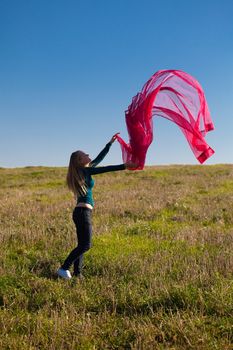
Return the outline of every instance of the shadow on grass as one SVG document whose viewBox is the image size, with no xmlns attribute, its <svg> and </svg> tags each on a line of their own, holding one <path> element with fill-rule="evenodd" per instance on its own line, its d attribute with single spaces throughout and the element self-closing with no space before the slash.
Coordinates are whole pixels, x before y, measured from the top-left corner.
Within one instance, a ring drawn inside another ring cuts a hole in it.
<svg viewBox="0 0 233 350">
<path fill-rule="evenodd" d="M 58 278 L 58 276 L 56 272 L 56 269 L 53 263 L 49 260 L 39 260 L 32 266 L 30 266 L 29 270 L 30 272 L 35 274 L 39 277 L 47 278 L 48 279 L 53 280 L 57 280 Z"/>
</svg>

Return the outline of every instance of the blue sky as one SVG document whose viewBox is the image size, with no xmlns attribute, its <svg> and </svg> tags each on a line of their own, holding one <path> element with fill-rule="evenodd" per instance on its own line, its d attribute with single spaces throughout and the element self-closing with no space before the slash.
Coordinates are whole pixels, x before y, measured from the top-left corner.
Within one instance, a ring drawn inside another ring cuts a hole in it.
<svg viewBox="0 0 233 350">
<path fill-rule="evenodd" d="M 130 103 L 133 96 L 139 91 L 152 74 L 161 69 L 180 69 L 194 76 L 203 87 L 216 129 L 208 134 L 206 140 L 216 152 L 205 164 L 226 163 L 233 163 L 233 4 L 233 0 L 197 0 L 193 1 L 175 0 L 159 1 L 153 0 L 24 0 L 19 1 L 0 0 L 0 167 L 15 167 L 32 165 L 59 166 L 67 166 L 71 152 L 77 149 L 82 149 L 93 157 L 98 153 L 115 132 L 120 131 L 123 138 L 128 140 L 124 116 L 124 112 Z M 154 140 L 148 152 L 146 165 L 171 164 L 198 164 L 182 133 L 176 125 L 162 118 L 154 118 Z M 119 144 L 115 143 L 103 164 L 114 164 L 122 162 L 121 153 Z"/>
</svg>

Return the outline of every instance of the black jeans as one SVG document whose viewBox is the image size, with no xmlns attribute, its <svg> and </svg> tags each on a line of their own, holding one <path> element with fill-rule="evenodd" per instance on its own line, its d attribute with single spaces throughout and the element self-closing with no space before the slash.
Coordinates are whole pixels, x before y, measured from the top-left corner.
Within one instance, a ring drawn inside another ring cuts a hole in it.
<svg viewBox="0 0 233 350">
<path fill-rule="evenodd" d="M 92 233 L 92 221 L 91 223 L 92 215 L 92 210 L 88 208 L 82 207 L 75 207 L 73 214 L 73 220 L 76 227 L 78 243 L 77 247 L 72 250 L 64 262 L 62 266 L 63 269 L 68 270 L 74 263 L 74 275 L 79 275 L 82 270 L 83 258 L 83 254 L 90 249 L 91 245 Z"/>
</svg>

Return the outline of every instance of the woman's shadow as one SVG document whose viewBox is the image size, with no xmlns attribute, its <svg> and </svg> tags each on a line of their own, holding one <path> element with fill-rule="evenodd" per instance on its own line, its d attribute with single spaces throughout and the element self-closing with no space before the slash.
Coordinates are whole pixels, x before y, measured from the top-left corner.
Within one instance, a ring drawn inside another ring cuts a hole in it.
<svg viewBox="0 0 233 350">
<path fill-rule="evenodd" d="M 36 263 L 32 264 L 29 268 L 29 271 L 35 274 L 39 277 L 48 278 L 46 279 L 54 280 L 58 280 L 59 277 L 58 276 L 56 272 L 56 268 L 52 262 L 53 261 L 47 260 L 37 260 Z"/>
</svg>

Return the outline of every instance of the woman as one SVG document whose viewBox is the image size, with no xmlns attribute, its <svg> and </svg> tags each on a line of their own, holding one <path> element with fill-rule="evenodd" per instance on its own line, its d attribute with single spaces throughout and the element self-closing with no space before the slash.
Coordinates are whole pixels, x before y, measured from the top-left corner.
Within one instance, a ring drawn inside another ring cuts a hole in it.
<svg viewBox="0 0 233 350">
<path fill-rule="evenodd" d="M 73 220 L 76 226 L 78 243 L 77 247 L 73 249 L 57 272 L 58 276 L 68 280 L 72 277 L 69 270 L 72 264 L 74 265 L 74 276 L 81 278 L 82 265 L 83 261 L 83 254 L 90 249 L 91 245 L 92 231 L 92 225 L 91 221 L 92 211 L 94 204 L 92 193 L 94 182 L 92 175 L 108 172 L 135 168 L 135 164 L 128 162 L 124 164 L 101 167 L 96 167 L 96 165 L 100 163 L 109 151 L 110 147 L 117 137 L 117 134 L 115 134 L 96 158 L 92 162 L 89 155 L 81 151 L 77 151 L 71 154 L 67 177 L 67 184 L 69 189 L 74 193 L 77 198 L 77 204 L 73 211 Z"/>
</svg>

